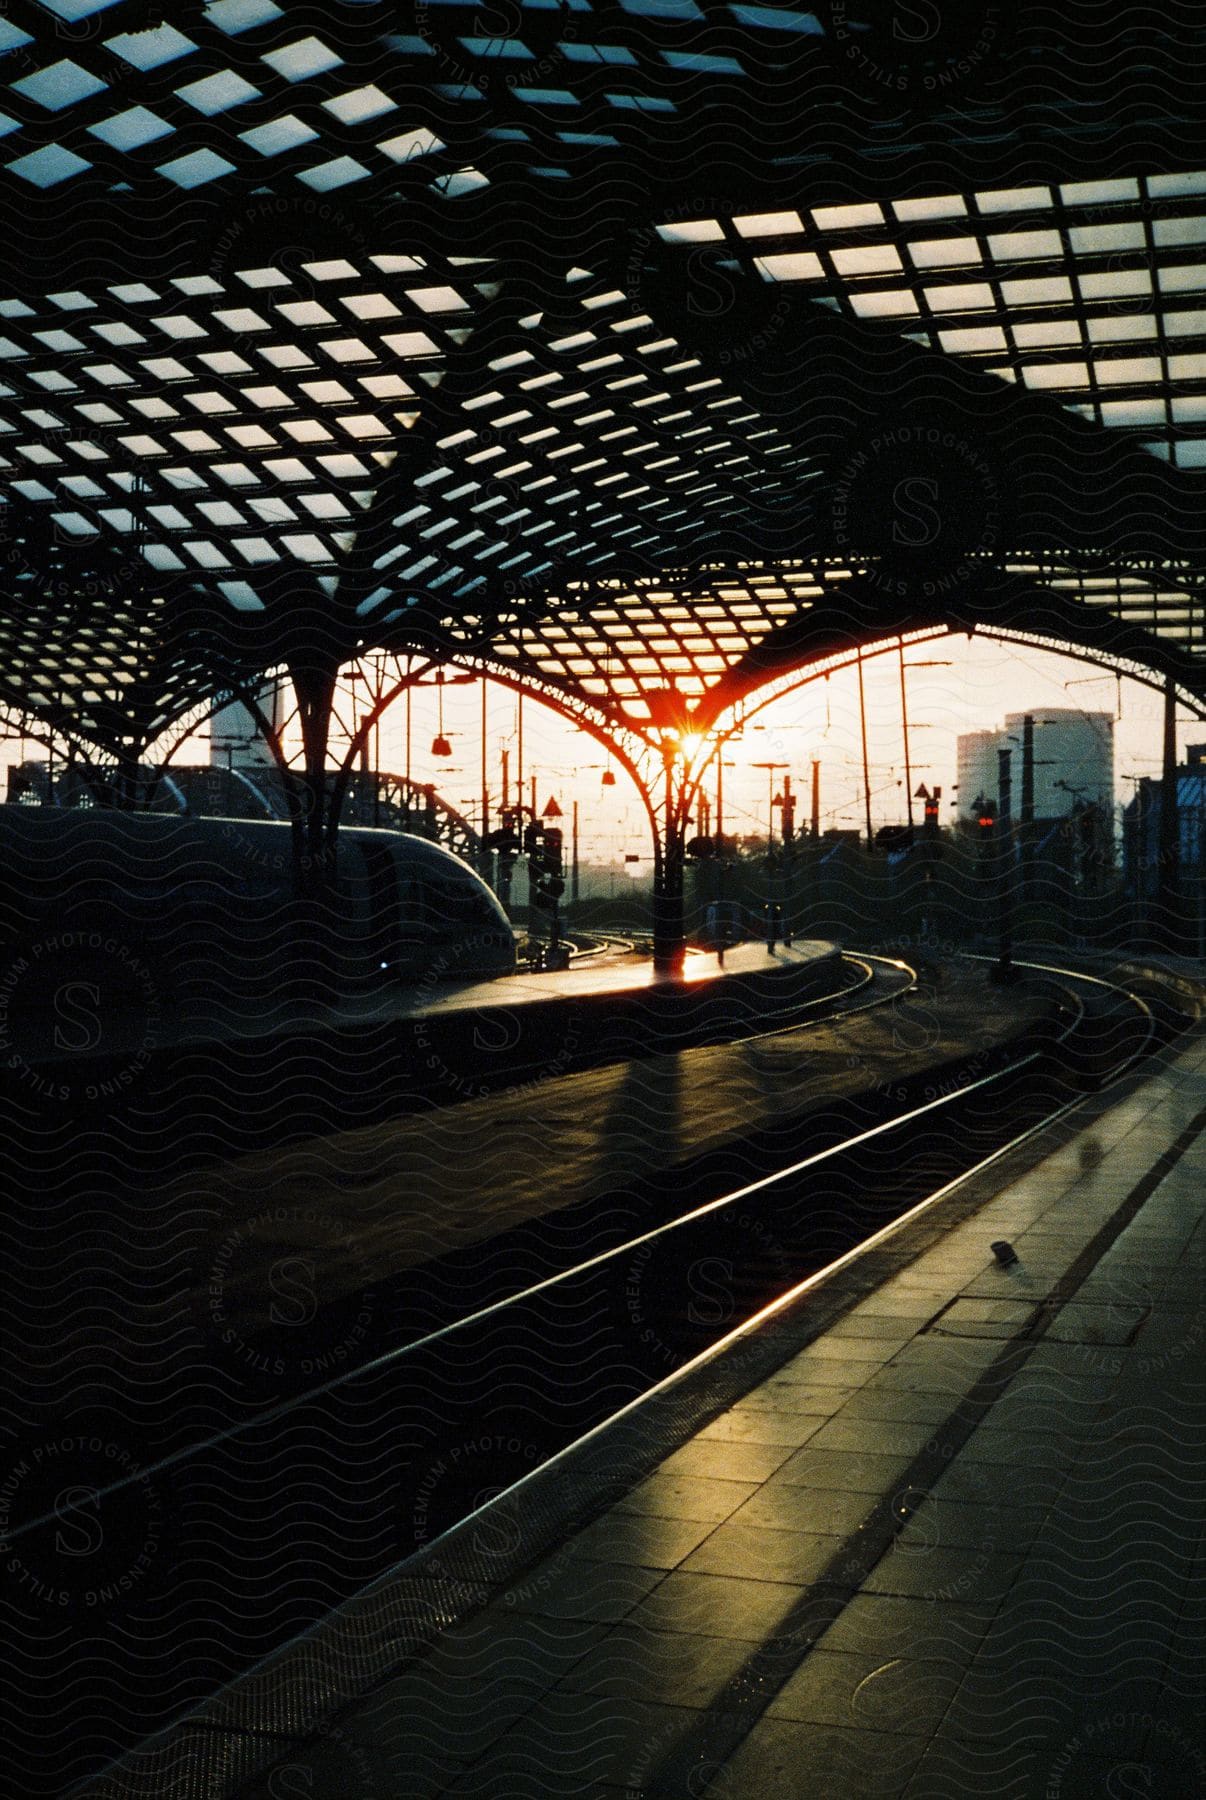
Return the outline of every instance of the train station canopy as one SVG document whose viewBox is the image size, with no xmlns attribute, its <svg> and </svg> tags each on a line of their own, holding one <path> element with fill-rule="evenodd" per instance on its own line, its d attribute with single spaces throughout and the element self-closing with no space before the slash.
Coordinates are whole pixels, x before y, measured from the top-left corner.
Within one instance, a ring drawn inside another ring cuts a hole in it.
<svg viewBox="0 0 1206 1800">
<path fill-rule="evenodd" d="M 969 3 L 955 19 L 905 38 L 895 9 L 872 0 L 834 0 L 816 12 L 733 0 L 444 0 L 295 7 L 266 0 L 13 0 L 0 19 L 0 215 L 9 245 L 0 286 L 0 697 L 14 713 L 105 754 L 142 750 L 171 725 L 277 667 L 330 669 L 377 646 L 494 670 L 565 705 L 638 730 L 713 717 L 783 672 L 873 638 L 937 624 L 1028 633 L 1165 671 L 1190 698 L 1206 699 L 1206 142 L 1197 15 L 1121 6 L 1098 44 L 1053 11 Z"/>
</svg>

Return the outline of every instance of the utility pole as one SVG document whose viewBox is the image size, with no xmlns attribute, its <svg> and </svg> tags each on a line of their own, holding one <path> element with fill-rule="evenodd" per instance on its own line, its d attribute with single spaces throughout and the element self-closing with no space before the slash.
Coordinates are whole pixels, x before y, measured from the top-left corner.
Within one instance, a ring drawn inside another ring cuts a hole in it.
<svg viewBox="0 0 1206 1800">
<path fill-rule="evenodd" d="M 795 797 L 792 792 L 790 773 L 786 773 L 783 782 L 783 797 L 781 813 L 781 829 L 783 842 L 786 847 L 793 842 L 795 833 L 794 824 Z"/>
<path fill-rule="evenodd" d="M 1158 933 L 1160 941 L 1170 949 L 1178 949 L 1180 936 L 1178 913 L 1179 885 L 1179 820 L 1176 751 L 1176 692 L 1172 676 L 1166 678 L 1164 699 L 1161 788 L 1158 828 Z"/>
<path fill-rule="evenodd" d="M 1033 897 L 1034 809 L 1034 716 L 1028 713 L 1023 716 L 1021 805 L 1020 828 L 1021 874 L 1021 895 L 1023 907 L 1029 907 Z"/>
<path fill-rule="evenodd" d="M 412 685 L 408 682 L 405 694 L 405 776 L 406 782 L 405 801 L 407 830 L 410 826 L 412 766 Z"/>
<path fill-rule="evenodd" d="M 718 948 L 717 952 L 719 963 L 723 966 L 725 948 L 728 934 L 727 929 L 725 883 L 725 851 L 723 831 L 723 778 L 725 742 L 722 736 L 718 744 L 716 790 L 716 831 L 717 871 L 716 888 L 717 900 Z"/>
<path fill-rule="evenodd" d="M 991 979 L 1000 984 L 1011 982 L 1014 978 L 1011 957 L 1012 894 L 1013 872 L 1011 805 L 1011 750 L 1004 748 L 998 750 L 998 860 L 1000 947 L 998 961 L 991 973 Z"/>
<path fill-rule="evenodd" d="M 381 720 L 380 705 L 385 683 L 385 663 L 383 657 L 377 666 L 378 678 L 374 704 L 378 709 L 373 728 L 373 827 L 380 827 L 381 775 Z M 276 709 L 276 692 L 273 696 L 272 722 L 275 730 L 277 726 Z"/>
<path fill-rule="evenodd" d="M 914 825 L 913 800 L 909 743 L 905 662 L 903 634 L 899 638 L 899 665 L 905 782 L 908 826 L 911 834 Z"/>
<path fill-rule="evenodd" d="M 793 936 L 791 919 L 794 899 L 794 856 L 795 826 L 794 819 L 795 797 L 792 791 L 790 773 L 785 771 L 782 792 L 781 826 L 783 849 L 783 864 L 782 881 L 783 905 L 782 928 L 784 945 L 791 946 Z"/>
<path fill-rule="evenodd" d="M 750 766 L 759 769 L 765 769 L 768 773 L 768 856 L 772 850 L 774 835 L 774 809 L 775 805 L 774 778 L 776 770 L 789 767 L 784 761 L 766 761 L 754 763 Z"/>
<path fill-rule="evenodd" d="M 575 799 L 572 804 L 571 870 L 571 901 L 576 904 L 579 900 L 580 886 L 579 842 L 579 803 Z"/>
<path fill-rule="evenodd" d="M 813 760 L 811 766 L 811 800 L 810 823 L 811 836 L 814 841 L 818 840 L 820 835 L 820 775 L 821 765 L 819 760 Z"/>
<path fill-rule="evenodd" d="M 861 741 L 864 783 L 865 817 L 868 850 L 874 849 L 872 822 L 866 711 L 864 682 L 863 655 L 860 647 L 857 660 Z"/>
<path fill-rule="evenodd" d="M 517 803 L 522 806 L 523 799 L 523 697 L 522 692 L 518 695 L 516 712 L 517 724 L 517 772 L 516 776 L 517 790 Z"/>
<path fill-rule="evenodd" d="M 486 872 L 490 865 L 490 852 L 484 846 L 490 828 L 488 778 L 488 745 L 487 738 L 488 716 L 488 685 L 484 675 L 482 681 L 481 704 L 481 833 L 483 848 L 483 858 Z"/>
</svg>

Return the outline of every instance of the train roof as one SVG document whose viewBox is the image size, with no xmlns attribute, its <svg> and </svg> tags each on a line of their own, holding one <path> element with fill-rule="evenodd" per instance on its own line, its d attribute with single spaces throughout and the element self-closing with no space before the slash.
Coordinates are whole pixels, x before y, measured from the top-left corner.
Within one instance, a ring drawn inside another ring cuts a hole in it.
<svg viewBox="0 0 1206 1800">
<path fill-rule="evenodd" d="M 133 812 L 107 808 L 34 807 L 5 802 L 0 805 L 0 844 L 22 849 L 62 845 L 74 854 L 109 851 L 125 844 L 131 849 L 153 846 L 186 852 L 191 845 L 212 853 L 218 850 L 237 856 L 241 849 L 280 858 L 282 867 L 291 850 L 291 824 L 287 821 Z M 378 843 L 396 853 L 404 848 L 409 864 L 435 869 L 449 864 L 480 881 L 470 864 L 443 845 L 426 838 L 389 829 L 350 825 L 339 829 L 337 842 Z"/>
</svg>

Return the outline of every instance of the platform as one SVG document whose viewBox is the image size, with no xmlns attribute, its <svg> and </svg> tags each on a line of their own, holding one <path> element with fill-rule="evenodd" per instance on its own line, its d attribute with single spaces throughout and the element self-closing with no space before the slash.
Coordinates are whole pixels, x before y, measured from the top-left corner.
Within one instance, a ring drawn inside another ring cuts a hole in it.
<svg viewBox="0 0 1206 1800">
<path fill-rule="evenodd" d="M 95 1115 L 102 1132 L 125 1120 L 145 1153 L 205 1159 L 219 1142 L 229 1154 L 280 1143 L 309 1132 L 331 1132 L 394 1117 L 402 1110 L 452 1102 L 646 1053 L 654 1042 L 665 1049 L 793 1021 L 822 998 L 850 984 L 836 944 L 809 940 L 768 953 L 764 945 L 742 945 L 724 955 L 693 954 L 681 976 L 657 974 L 649 961 L 580 966 L 560 973 L 522 974 L 469 984 L 429 980 L 348 995 L 337 1003 L 288 996 L 238 1007 L 220 996 L 162 1009 L 151 995 L 141 1009 L 107 1014 L 88 1032 L 69 1032 L 44 1021 L 28 1044 L 5 1015 L 0 1075 L 0 1102 L 16 1133 L 65 1132 L 67 1156 L 75 1156 L 85 1124 Z"/>
<path fill-rule="evenodd" d="M 1200 1723 L 1206 1403 L 1202 1354 L 1206 1331 L 1206 1041 L 1200 1031 L 1159 1069 L 1093 1100 L 1022 1148 L 897 1227 L 867 1268 L 852 1264 L 792 1297 L 709 1360 L 714 1394 L 760 1362 L 774 1371 L 704 1422 L 542 1561 L 514 1571 L 460 1618 L 361 1700 L 325 1712 L 303 1658 L 273 1670 L 242 1701 L 247 1724 L 293 1695 L 275 1776 L 228 1789 L 260 1800 L 284 1772 L 317 1800 L 380 1796 L 672 1796 L 772 1800 L 827 1794 L 900 1800 L 1150 1794 L 1177 1800 L 1204 1791 Z M 439 1583 L 451 1618 L 455 1570 L 506 1563 L 491 1534 L 525 1515 L 495 1501 L 452 1536 L 441 1563 L 362 1617 L 417 1618 Z M 597 1488 L 632 1462 L 603 1438 L 589 1449 Z M 1018 1260 L 1004 1267 L 989 1246 L 1009 1240 Z M 534 1477 L 524 1501 L 533 1520 L 543 1504 Z M 556 1478 L 573 1486 L 573 1453 Z"/>
<path fill-rule="evenodd" d="M 677 1195 L 675 1210 L 720 1190 L 707 1168 L 724 1158 L 731 1184 L 804 1153 L 809 1119 L 851 1102 L 868 1124 L 885 1103 L 899 1108 L 912 1090 L 954 1068 L 983 1069 L 1040 1024 L 1045 1001 L 1016 989 L 989 988 L 979 964 L 953 963 L 895 1005 L 817 1023 L 804 1032 L 680 1048 L 648 1046 L 644 1057 L 565 1075 L 563 1045 L 553 1037 L 535 1078 L 495 1095 L 445 1065 L 448 1105 L 370 1127 L 305 1138 L 281 1149 L 224 1160 L 179 1182 L 167 1198 L 170 1212 L 190 1215 L 199 1209 L 220 1223 L 219 1237 L 253 1221 L 240 1235 L 240 1259 L 226 1274 L 227 1300 L 247 1323 L 271 1300 L 267 1274 L 279 1257 L 312 1256 L 315 1292 L 321 1302 L 492 1239 L 530 1220 L 566 1214 L 563 1242 L 548 1249 L 562 1265 L 576 1259 L 575 1230 L 596 1241 L 613 1216 L 636 1230 L 640 1198 L 659 1184 Z M 554 985 L 565 977 L 520 977 Z"/>
</svg>

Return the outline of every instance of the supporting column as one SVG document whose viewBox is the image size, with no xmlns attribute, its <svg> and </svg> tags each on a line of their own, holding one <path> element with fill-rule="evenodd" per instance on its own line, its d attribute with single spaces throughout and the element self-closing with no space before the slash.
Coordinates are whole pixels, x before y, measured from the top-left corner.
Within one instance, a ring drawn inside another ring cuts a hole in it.
<svg viewBox="0 0 1206 1800">
<path fill-rule="evenodd" d="M 349 771 L 345 766 L 333 779 L 326 768 L 339 665 L 334 657 L 289 664 L 304 746 L 300 767 L 282 769 L 290 811 L 294 872 L 294 898 L 289 924 L 297 954 L 288 990 L 296 998 L 332 999 L 341 989 L 340 957 L 330 930 L 330 909 L 334 903 L 335 839 Z"/>
<path fill-rule="evenodd" d="M 654 967 L 660 973 L 680 973 L 685 959 L 684 857 L 685 839 L 683 808 L 676 780 L 677 744 L 668 736 L 662 744 L 665 790 L 661 821 L 653 811 L 656 838 L 653 901 Z"/>
<path fill-rule="evenodd" d="M 670 828 L 661 833 L 656 855 L 653 898 L 654 967 L 660 973 L 681 973 L 685 958 L 685 923 L 683 834 L 676 821 L 671 821 Z"/>
</svg>

